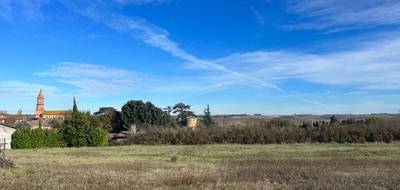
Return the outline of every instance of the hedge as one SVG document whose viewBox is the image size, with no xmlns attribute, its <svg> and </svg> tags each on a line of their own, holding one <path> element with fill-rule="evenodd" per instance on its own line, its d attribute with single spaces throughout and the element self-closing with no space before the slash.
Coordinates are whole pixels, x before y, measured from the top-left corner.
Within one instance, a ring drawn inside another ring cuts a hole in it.
<svg viewBox="0 0 400 190">
<path fill-rule="evenodd" d="M 60 131 L 56 129 L 43 129 L 39 128 L 35 129 L 25 128 L 21 128 L 16 130 L 16 132 L 12 136 L 11 148 L 15 149 L 21 149 L 51 147 L 63 147 L 68 146 L 67 142 L 64 137 L 66 136 Z M 102 146 L 108 144 L 108 132 L 101 128 L 97 128 L 93 127 L 88 129 L 83 139 L 85 142 L 84 144 L 88 146 Z"/>
<path fill-rule="evenodd" d="M 154 128 L 144 133 L 135 135 L 126 142 L 128 144 L 182 144 L 186 145 L 203 144 L 218 144 L 227 143 L 250 144 L 270 144 L 310 143 L 353 143 L 376 142 L 384 142 L 389 143 L 395 141 L 400 141 L 400 128 L 399 124 L 387 125 L 353 125 L 349 126 L 335 125 L 328 124 L 320 127 L 315 127 L 305 128 L 298 126 L 294 126 L 280 127 L 276 126 L 254 127 L 230 127 L 208 128 L 201 128 L 194 131 L 187 128 Z"/>
<path fill-rule="evenodd" d="M 16 130 L 17 131 L 13 133 L 12 138 L 11 147 L 14 149 L 40 148 L 45 147 L 64 147 L 65 145 L 62 135 L 58 130 L 54 129 L 43 129 L 39 128 L 35 129 L 25 128 L 21 128 Z"/>
</svg>

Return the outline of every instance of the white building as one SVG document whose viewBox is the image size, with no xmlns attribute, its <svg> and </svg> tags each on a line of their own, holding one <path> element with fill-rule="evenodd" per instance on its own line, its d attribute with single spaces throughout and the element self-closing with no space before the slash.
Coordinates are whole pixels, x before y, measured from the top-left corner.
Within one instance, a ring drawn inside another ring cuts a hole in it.
<svg viewBox="0 0 400 190">
<path fill-rule="evenodd" d="M 2 124 L 0 124 L 0 141 L 1 149 L 3 149 L 4 145 L 3 146 L 4 142 L 6 143 L 5 148 L 7 149 L 11 149 L 11 143 L 12 137 L 11 139 L 12 134 L 16 131 L 16 129 Z"/>
<path fill-rule="evenodd" d="M 186 126 L 194 130 L 196 129 L 198 121 L 198 118 L 195 116 L 190 116 L 186 117 Z"/>
</svg>

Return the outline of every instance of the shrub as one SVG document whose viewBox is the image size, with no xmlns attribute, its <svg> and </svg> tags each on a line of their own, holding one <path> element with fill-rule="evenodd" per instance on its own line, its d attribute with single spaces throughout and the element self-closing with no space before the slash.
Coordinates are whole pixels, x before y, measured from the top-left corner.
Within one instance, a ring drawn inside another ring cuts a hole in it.
<svg viewBox="0 0 400 190">
<path fill-rule="evenodd" d="M 14 149 L 21 149 L 32 148 L 31 142 L 32 130 L 29 128 L 20 128 L 15 131 L 12 136 L 11 147 Z"/>
<path fill-rule="evenodd" d="M 45 147 L 64 147 L 65 145 L 65 143 L 62 134 L 59 130 L 53 129 L 51 130 L 44 130 L 46 138 L 45 145 Z"/>
<path fill-rule="evenodd" d="M 76 112 L 66 117 L 64 121 L 64 127 L 62 131 L 64 142 L 69 146 L 73 146 L 77 147 L 84 146 L 95 146 L 104 145 L 108 140 L 108 132 L 102 128 L 102 123 L 94 116 L 90 115 L 90 113 Z"/>
<path fill-rule="evenodd" d="M 45 147 L 46 142 L 46 138 L 44 130 L 41 128 L 37 128 L 32 130 L 31 143 L 32 148 L 38 148 Z"/>
<path fill-rule="evenodd" d="M 61 133 L 56 129 L 43 129 L 39 128 L 35 129 L 25 128 L 19 128 L 12 136 L 12 138 L 11 147 L 15 149 L 37 148 L 48 147 L 63 147 L 64 145 L 64 141 L 63 141 Z"/>
<path fill-rule="evenodd" d="M 108 133 L 105 129 L 97 127 L 98 128 L 92 127 L 91 127 L 88 132 L 88 145 L 91 146 L 102 146 L 107 144 L 108 142 Z"/>
</svg>

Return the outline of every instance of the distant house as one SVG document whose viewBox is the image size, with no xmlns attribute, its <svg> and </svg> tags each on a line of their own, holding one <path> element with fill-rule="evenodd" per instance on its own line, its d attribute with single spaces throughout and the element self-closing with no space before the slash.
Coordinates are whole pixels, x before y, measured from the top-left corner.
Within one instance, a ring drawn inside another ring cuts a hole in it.
<svg viewBox="0 0 400 190">
<path fill-rule="evenodd" d="M 6 150 L 7 149 L 11 149 L 11 143 L 12 137 L 11 139 L 12 134 L 17 130 L 15 128 L 7 126 L 3 124 L 0 124 L 0 144 L 2 149 L 5 146 Z M 4 142 L 5 144 L 4 146 Z"/>
</svg>

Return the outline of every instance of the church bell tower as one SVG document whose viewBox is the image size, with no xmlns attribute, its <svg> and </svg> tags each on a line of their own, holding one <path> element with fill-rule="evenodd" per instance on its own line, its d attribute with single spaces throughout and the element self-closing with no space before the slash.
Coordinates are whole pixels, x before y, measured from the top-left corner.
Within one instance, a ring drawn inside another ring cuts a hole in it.
<svg viewBox="0 0 400 190">
<path fill-rule="evenodd" d="M 42 89 L 41 88 L 38 96 L 37 99 L 37 104 L 35 114 L 35 118 L 38 119 L 40 118 L 44 111 L 44 103 L 45 99 L 44 94 Z"/>
</svg>

